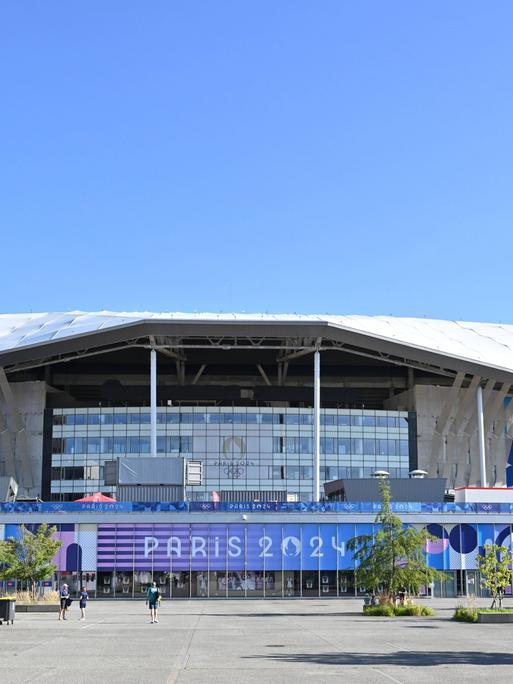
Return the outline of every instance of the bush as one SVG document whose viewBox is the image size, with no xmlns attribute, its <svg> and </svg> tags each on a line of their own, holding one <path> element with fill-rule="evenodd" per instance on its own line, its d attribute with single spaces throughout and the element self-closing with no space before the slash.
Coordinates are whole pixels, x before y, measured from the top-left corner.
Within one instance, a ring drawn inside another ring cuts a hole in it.
<svg viewBox="0 0 513 684">
<path fill-rule="evenodd" d="M 461 605 L 457 605 L 456 609 L 452 619 L 456 621 L 464 622 L 473 623 L 477 622 L 478 618 L 478 610 L 474 607 L 466 607 Z"/>
<path fill-rule="evenodd" d="M 395 606 L 389 603 L 385 603 L 377 606 L 364 606 L 363 612 L 367 615 L 392 617 L 397 616 L 424 616 L 433 615 L 434 611 L 429 607 L 411 603 L 411 604 Z"/>
<path fill-rule="evenodd" d="M 484 613 L 513 613 L 513 608 L 480 608 L 477 612 Z"/>
<path fill-rule="evenodd" d="M 363 612 L 367 615 L 376 616 L 394 617 L 394 609 L 392 605 L 388 604 L 380 604 L 382 605 L 371 606 L 364 606 Z"/>
<path fill-rule="evenodd" d="M 7 595 L 6 598 L 15 598 L 18 604 L 59 604 L 59 592 L 53 591 L 47 591 L 42 594 L 35 597 L 28 591 L 21 591 L 11 595 Z"/>
<path fill-rule="evenodd" d="M 426 616 L 433 615 L 434 613 L 433 609 L 427 606 L 423 606 L 416 604 L 411 604 L 407 605 L 400 605 L 394 607 L 394 614 L 397 616 Z"/>
</svg>

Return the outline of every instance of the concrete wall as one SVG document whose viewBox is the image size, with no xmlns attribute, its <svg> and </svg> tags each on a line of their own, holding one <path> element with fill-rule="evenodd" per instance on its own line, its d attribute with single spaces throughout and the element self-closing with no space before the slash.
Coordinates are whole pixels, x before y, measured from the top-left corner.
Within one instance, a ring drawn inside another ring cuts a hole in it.
<svg viewBox="0 0 513 684">
<path fill-rule="evenodd" d="M 16 427 L 16 421 L 9 411 L 3 397 L 0 392 L 0 412 L 2 423 L 8 429 L 3 429 L 0 435 L 0 475 L 11 476 L 15 478 L 19 486 L 18 496 L 36 496 L 41 494 L 42 457 L 43 453 L 43 420 L 46 403 L 46 394 L 47 386 L 44 381 L 17 383 L 12 381 L 11 386 L 18 410 L 25 428 L 19 432 Z"/>
<path fill-rule="evenodd" d="M 454 423 L 467 390 L 460 390 L 449 409 L 449 414 L 445 430 L 440 435 L 436 429 L 438 420 L 449 398 L 450 388 L 427 385 L 418 385 L 385 401 L 385 408 L 394 409 L 409 407 L 417 412 L 418 446 L 418 467 L 427 471 L 430 477 L 442 476 L 447 478 L 448 489 L 460 486 L 476 486 L 481 484 L 480 475 L 476 412 L 476 401 L 471 401 L 459 429 Z M 503 406 L 492 421 L 486 437 L 487 478 L 489 486 L 505 486 L 507 461 L 511 447 L 511 439 L 507 437 L 504 431 L 496 431 Z M 485 424 L 493 417 L 488 414 L 498 393 L 492 391 L 484 408 Z"/>
</svg>

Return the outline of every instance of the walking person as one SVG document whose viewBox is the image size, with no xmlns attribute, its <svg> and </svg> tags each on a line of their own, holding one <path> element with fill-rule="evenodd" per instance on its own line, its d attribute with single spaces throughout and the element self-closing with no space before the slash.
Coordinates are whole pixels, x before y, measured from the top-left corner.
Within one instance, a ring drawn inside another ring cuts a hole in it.
<svg viewBox="0 0 513 684">
<path fill-rule="evenodd" d="M 86 617 L 86 609 L 88 598 L 88 594 L 84 585 L 81 589 L 79 599 L 79 606 L 81 610 L 81 614 L 80 621 L 85 621 Z"/>
<path fill-rule="evenodd" d="M 149 607 L 150 611 L 151 623 L 158 623 L 158 605 L 160 601 L 161 596 L 160 591 L 155 581 L 153 581 L 151 585 L 147 591 L 147 600 L 146 602 Z"/>
<path fill-rule="evenodd" d="M 60 600 L 59 620 L 66 620 L 66 611 L 69 605 L 68 603 L 70 596 L 68 586 L 65 582 L 61 587 L 59 592 Z"/>
</svg>

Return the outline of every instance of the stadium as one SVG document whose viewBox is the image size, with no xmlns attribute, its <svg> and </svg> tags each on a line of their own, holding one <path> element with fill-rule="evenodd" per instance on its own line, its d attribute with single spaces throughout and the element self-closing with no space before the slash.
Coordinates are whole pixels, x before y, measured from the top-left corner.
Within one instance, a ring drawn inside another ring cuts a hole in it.
<svg viewBox="0 0 513 684">
<path fill-rule="evenodd" d="M 61 541 L 55 582 L 65 578 L 75 588 L 81 581 L 96 597 L 138 597 L 155 578 L 164 595 L 175 597 L 274 597 L 349 596 L 364 590 L 355 583 L 354 560 L 345 547 L 354 534 L 370 533 L 379 502 L 378 478 L 389 478 L 395 508 L 407 524 L 426 526 L 437 539 L 426 550 L 430 564 L 448 572 L 449 582 L 425 588 L 425 593 L 448 596 L 480 592 L 475 556 L 487 541 L 510 545 L 513 508 L 509 462 L 513 437 L 513 326 L 410 318 L 316 315 L 68 312 L 0 315 L 0 508 L 0 539 L 20 534 L 20 525 L 56 524 Z M 100 492 L 107 501 L 78 501 Z"/>
</svg>

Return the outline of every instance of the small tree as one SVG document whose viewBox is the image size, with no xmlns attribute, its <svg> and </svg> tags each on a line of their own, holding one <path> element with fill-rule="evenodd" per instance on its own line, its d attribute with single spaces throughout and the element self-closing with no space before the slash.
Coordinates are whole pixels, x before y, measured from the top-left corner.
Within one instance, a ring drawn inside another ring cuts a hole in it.
<svg viewBox="0 0 513 684">
<path fill-rule="evenodd" d="M 376 535 L 362 535 L 355 537 L 348 542 L 348 549 L 352 550 L 357 563 L 356 575 L 358 584 L 381 595 L 381 602 L 392 602 L 397 594 L 402 589 L 414 594 L 418 593 L 421 585 L 445 579 L 445 574 L 427 566 L 424 550 L 428 541 L 434 539 L 426 530 L 418 530 L 403 526 L 401 519 L 391 511 L 391 499 L 389 483 L 384 479 L 380 484 L 382 499 L 382 507 L 375 520 L 377 527 Z"/>
<path fill-rule="evenodd" d="M 46 579 L 52 576 L 57 568 L 51 562 L 62 542 L 53 538 L 57 528 L 43 524 L 38 527 L 36 532 L 32 533 L 22 524 L 21 529 L 21 538 L 17 540 L 12 537 L 0 543 L 0 579 L 15 579 L 29 583 L 31 594 L 35 596 L 36 582 Z"/>
<path fill-rule="evenodd" d="M 507 547 L 494 544 L 484 544 L 483 549 L 484 553 L 477 556 L 477 563 L 481 576 L 481 580 L 482 586 L 489 590 L 493 599 L 491 608 L 502 608 L 503 597 L 506 589 L 512 582 L 512 571 L 511 566 L 512 560 L 510 551 Z"/>
</svg>

